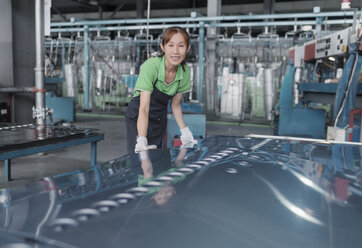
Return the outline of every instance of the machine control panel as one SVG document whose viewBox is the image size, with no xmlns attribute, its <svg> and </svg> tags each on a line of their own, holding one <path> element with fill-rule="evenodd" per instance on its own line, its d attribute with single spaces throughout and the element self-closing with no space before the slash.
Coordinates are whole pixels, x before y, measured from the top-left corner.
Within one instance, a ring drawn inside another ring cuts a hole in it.
<svg viewBox="0 0 362 248">
<path fill-rule="evenodd" d="M 315 43 L 316 43 L 315 50 L 316 48 L 315 54 L 315 58 L 318 59 L 330 56 L 336 56 L 344 54 L 347 52 L 348 45 L 351 28 L 347 28 L 347 29 L 342 30 L 325 36 L 316 40 Z"/>
<path fill-rule="evenodd" d="M 322 37 L 317 39 L 306 42 L 301 46 L 294 46 L 289 49 L 289 55 L 292 59 L 295 67 L 299 67 L 303 66 L 303 63 L 332 56 L 337 56 L 342 55 L 347 53 L 350 40 L 356 40 L 352 36 L 352 28 L 351 27 L 335 32 Z"/>
</svg>

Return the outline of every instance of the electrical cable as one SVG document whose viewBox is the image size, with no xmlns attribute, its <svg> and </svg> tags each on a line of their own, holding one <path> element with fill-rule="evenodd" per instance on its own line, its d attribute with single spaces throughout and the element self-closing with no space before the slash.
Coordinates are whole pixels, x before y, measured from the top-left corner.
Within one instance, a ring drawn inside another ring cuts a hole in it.
<svg viewBox="0 0 362 248">
<path fill-rule="evenodd" d="M 348 92 L 349 92 L 355 71 L 358 60 L 358 53 L 355 54 L 355 60 L 352 69 L 347 86 L 347 88 L 344 93 L 341 106 L 340 107 L 337 114 L 336 119 L 335 117 L 334 127 L 336 127 L 341 114 L 342 114 L 343 110 L 347 97 Z"/>
</svg>

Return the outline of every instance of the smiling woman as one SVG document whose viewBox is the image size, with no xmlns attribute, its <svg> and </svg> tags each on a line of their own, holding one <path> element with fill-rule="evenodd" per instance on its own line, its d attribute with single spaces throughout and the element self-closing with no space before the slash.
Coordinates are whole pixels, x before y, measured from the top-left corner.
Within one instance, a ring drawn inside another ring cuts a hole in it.
<svg viewBox="0 0 362 248">
<path fill-rule="evenodd" d="M 165 62 L 166 72 L 177 72 L 171 68 L 181 64 L 184 71 L 185 61 L 184 61 L 186 54 L 190 48 L 189 41 L 189 37 L 186 31 L 183 30 L 176 27 L 172 28 L 169 28 L 168 32 L 165 31 L 162 42 L 160 45 L 163 53 L 162 55 L 165 55 Z M 167 79 L 167 74 L 166 77 L 166 82 L 168 82 Z"/>
<path fill-rule="evenodd" d="M 166 29 L 163 35 L 163 39 L 160 45 L 163 53 L 160 57 L 150 58 L 143 64 L 135 88 L 135 93 L 126 111 L 127 141 L 127 146 L 128 152 L 131 156 L 139 152 L 158 147 L 161 148 L 163 138 L 166 130 L 167 118 L 167 107 L 170 99 L 171 103 L 172 112 L 181 131 L 181 140 L 184 145 L 191 145 L 197 143 L 194 139 L 192 134 L 184 122 L 180 103 L 182 98 L 182 93 L 190 91 L 190 71 L 188 67 L 184 62 L 186 55 L 190 48 L 188 34 L 183 28 L 177 27 L 171 27 Z"/>
</svg>

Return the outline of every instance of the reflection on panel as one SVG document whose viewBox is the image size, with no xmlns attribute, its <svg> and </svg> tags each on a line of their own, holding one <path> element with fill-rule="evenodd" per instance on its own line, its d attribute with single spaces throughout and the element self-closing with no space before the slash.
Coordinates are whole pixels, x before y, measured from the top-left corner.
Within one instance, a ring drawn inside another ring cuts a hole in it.
<svg viewBox="0 0 362 248">
<path fill-rule="evenodd" d="M 40 247 L 51 240 L 79 247 L 113 247 L 121 244 L 127 247 L 138 247 L 160 242 L 160 247 L 167 247 L 173 243 L 174 247 L 197 246 L 220 247 L 221 243 L 231 246 L 251 246 L 255 247 L 278 246 L 283 243 L 287 247 L 349 247 L 361 241 L 360 235 L 362 198 L 361 145 L 333 144 L 279 139 L 216 136 L 204 140 L 193 148 L 151 150 L 138 158 L 122 157 L 88 169 L 46 178 L 39 182 L 22 187 L 2 190 L 0 195 L 2 232 L 9 230 L 8 237 L 18 238 L 17 232 L 31 236 Z M 9 239 L 0 241 L 0 245 L 10 244 Z"/>
</svg>

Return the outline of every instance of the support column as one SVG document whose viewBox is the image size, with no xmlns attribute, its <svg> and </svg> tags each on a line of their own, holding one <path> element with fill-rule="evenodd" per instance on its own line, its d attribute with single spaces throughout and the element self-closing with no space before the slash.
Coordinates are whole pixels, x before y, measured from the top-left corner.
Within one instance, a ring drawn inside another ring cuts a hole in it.
<svg viewBox="0 0 362 248">
<path fill-rule="evenodd" d="M 99 20 L 103 20 L 103 9 L 101 5 L 98 6 Z"/>
<path fill-rule="evenodd" d="M 35 28 L 36 56 L 35 77 L 35 85 L 36 89 L 35 98 L 35 107 L 33 110 L 33 118 L 36 117 L 36 126 L 37 134 L 39 139 L 43 139 L 45 134 L 45 120 L 46 116 L 45 97 L 45 86 L 44 65 L 45 65 L 44 52 L 44 0 L 35 0 Z"/>
<path fill-rule="evenodd" d="M 143 0 L 137 0 L 136 5 L 136 13 L 137 19 L 141 19 L 145 18 L 144 14 L 145 6 L 145 1 Z"/>
<path fill-rule="evenodd" d="M 217 92 L 217 74 L 216 67 L 217 69 L 216 61 L 217 63 L 216 56 L 216 39 L 219 32 L 218 28 L 208 28 L 207 33 L 207 53 L 208 55 L 206 79 L 205 84 L 206 93 L 204 102 L 206 103 L 206 114 L 211 115 L 216 115 L 216 110 L 218 109 Z M 208 0 L 207 7 L 207 16 L 221 16 L 221 0 Z"/>
<path fill-rule="evenodd" d="M 264 14 L 274 14 L 274 12 L 275 0 L 264 0 Z M 270 33 L 268 32 L 272 33 L 273 29 L 273 27 L 268 28 L 268 26 L 266 26 L 265 29 L 265 33 Z M 266 19 L 265 22 L 267 22 L 274 21 L 272 19 Z"/>
<path fill-rule="evenodd" d="M 221 15 L 221 0 L 208 0 L 207 5 L 207 15 L 208 17 L 219 16 Z M 208 28 L 207 33 L 208 36 L 212 35 L 216 35 L 218 32 L 217 28 Z"/>
<path fill-rule="evenodd" d="M 322 36 L 322 26 L 324 18 L 322 17 L 316 17 L 316 24 L 315 29 L 316 33 L 316 37 L 319 38 Z M 313 13 L 320 13 L 320 8 L 321 7 L 317 6 L 313 8 Z"/>
<path fill-rule="evenodd" d="M 264 14 L 274 14 L 274 12 L 275 0 L 264 0 Z"/>
</svg>

